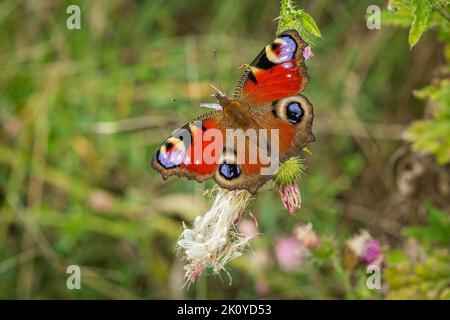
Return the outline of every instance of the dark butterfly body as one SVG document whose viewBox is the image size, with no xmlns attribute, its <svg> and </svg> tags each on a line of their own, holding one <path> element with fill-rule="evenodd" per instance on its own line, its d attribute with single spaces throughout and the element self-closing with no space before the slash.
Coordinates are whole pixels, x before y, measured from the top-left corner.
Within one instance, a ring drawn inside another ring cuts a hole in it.
<svg viewBox="0 0 450 320">
<path fill-rule="evenodd" d="M 307 46 L 295 30 L 288 30 L 278 35 L 272 42 L 268 44 L 246 69 L 239 82 L 233 98 L 229 98 L 221 94 L 215 94 L 223 110 L 215 110 L 196 119 L 173 133 L 158 150 L 152 160 L 152 166 L 161 173 L 164 179 L 172 175 L 178 175 L 201 182 L 213 177 L 218 185 L 229 190 L 242 189 L 255 193 L 276 172 L 261 174 L 261 170 L 270 166 L 260 157 L 255 161 L 248 161 L 251 157 L 248 150 L 255 144 L 249 139 L 240 139 L 231 143 L 225 142 L 229 130 L 248 132 L 257 131 L 258 150 L 266 146 L 272 156 L 274 147 L 268 143 L 276 140 L 278 151 L 276 162 L 281 163 L 293 156 L 298 155 L 305 146 L 315 140 L 311 130 L 313 119 L 313 107 L 306 97 L 297 94 L 306 88 L 308 80 L 307 69 L 304 62 L 303 52 Z M 211 131 L 223 134 L 213 138 L 209 137 Z M 267 136 L 261 134 L 262 128 L 267 130 Z M 245 150 L 244 154 L 238 152 L 240 147 Z"/>
</svg>

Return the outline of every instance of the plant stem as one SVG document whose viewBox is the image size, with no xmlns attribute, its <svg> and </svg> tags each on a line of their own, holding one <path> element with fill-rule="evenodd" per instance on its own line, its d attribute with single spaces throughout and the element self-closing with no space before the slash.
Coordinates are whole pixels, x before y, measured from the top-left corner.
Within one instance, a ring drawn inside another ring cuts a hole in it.
<svg viewBox="0 0 450 320">
<path fill-rule="evenodd" d="M 343 285 L 346 299 L 349 300 L 354 300 L 355 298 L 350 282 L 350 276 L 348 272 L 342 268 L 341 264 L 336 255 L 333 255 L 331 259 L 332 259 L 332 264 L 339 278 Z"/>
</svg>

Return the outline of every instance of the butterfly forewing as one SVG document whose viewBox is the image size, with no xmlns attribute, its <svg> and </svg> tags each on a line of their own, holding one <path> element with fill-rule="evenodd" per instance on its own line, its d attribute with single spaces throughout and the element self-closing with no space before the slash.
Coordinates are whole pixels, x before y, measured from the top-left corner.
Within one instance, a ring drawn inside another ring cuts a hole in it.
<svg viewBox="0 0 450 320">
<path fill-rule="evenodd" d="M 211 135 L 214 129 L 223 137 L 225 129 L 221 124 L 222 115 L 220 111 L 213 111 L 202 116 L 187 124 L 181 128 L 174 131 L 172 135 L 160 146 L 152 160 L 152 167 L 159 171 L 165 180 L 172 175 L 186 176 L 189 179 L 194 179 L 201 182 L 212 177 L 217 169 L 217 164 L 223 149 L 223 141 L 210 139 L 207 135 Z M 212 150 L 205 154 L 204 150 Z"/>
<path fill-rule="evenodd" d="M 302 40 L 297 31 L 293 30 L 289 30 L 279 34 L 274 40 L 267 45 L 247 68 L 238 83 L 234 96 L 238 99 L 251 102 L 253 105 L 276 101 L 283 98 L 294 95 L 304 90 L 308 81 L 307 69 L 304 60 L 303 53 L 308 44 Z"/>
</svg>

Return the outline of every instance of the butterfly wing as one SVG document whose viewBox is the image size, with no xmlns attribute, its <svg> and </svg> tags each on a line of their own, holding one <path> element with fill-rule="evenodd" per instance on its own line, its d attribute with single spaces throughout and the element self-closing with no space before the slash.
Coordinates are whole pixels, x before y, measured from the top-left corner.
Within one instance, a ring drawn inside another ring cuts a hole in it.
<svg viewBox="0 0 450 320">
<path fill-rule="evenodd" d="M 154 155 L 151 163 L 153 168 L 160 172 L 164 179 L 174 175 L 183 176 L 201 182 L 212 177 L 217 169 L 217 164 L 223 149 L 223 136 L 225 128 L 221 124 L 222 115 L 220 111 L 213 111 L 198 118 L 179 129 L 175 130 L 169 138 L 167 138 Z M 215 140 L 214 137 L 220 137 Z"/>
<path fill-rule="evenodd" d="M 304 96 L 299 94 L 294 96 L 287 97 L 272 103 L 264 108 L 267 115 L 264 119 L 268 122 L 265 126 L 270 126 L 271 129 L 278 129 L 279 133 L 279 159 L 281 163 L 294 156 L 299 155 L 303 148 L 311 142 L 316 141 L 312 131 L 312 127 L 314 115 L 313 110 L 313 106 L 309 100 Z"/>
<path fill-rule="evenodd" d="M 218 185 L 229 190 L 240 189 L 245 189 L 252 193 L 254 193 L 275 174 L 282 163 L 291 157 L 298 155 L 307 144 L 315 140 L 312 132 L 313 114 L 313 107 L 307 98 L 301 95 L 297 95 L 284 98 L 278 101 L 248 108 L 251 118 L 256 121 L 257 142 L 251 143 L 249 139 L 243 140 L 242 138 L 232 145 L 227 142 L 225 151 L 219 159 L 218 165 L 214 178 Z M 258 155 L 256 163 L 251 161 L 249 153 L 256 144 Z M 239 145 L 245 145 L 245 158 L 238 159 L 242 152 L 238 151 Z"/>
<path fill-rule="evenodd" d="M 308 45 L 300 36 L 296 30 L 288 30 L 281 33 L 271 42 L 267 45 L 247 68 L 239 81 L 234 97 L 240 100 L 248 102 L 252 104 L 261 104 L 269 102 L 276 101 L 289 96 L 295 95 L 304 90 L 308 81 L 308 76 L 303 55 L 304 50 Z"/>
</svg>

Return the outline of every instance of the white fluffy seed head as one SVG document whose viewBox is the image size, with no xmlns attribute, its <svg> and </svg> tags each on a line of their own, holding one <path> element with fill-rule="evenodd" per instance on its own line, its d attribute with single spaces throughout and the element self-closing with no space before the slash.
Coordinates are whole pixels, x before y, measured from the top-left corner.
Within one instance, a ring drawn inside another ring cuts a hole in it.
<svg viewBox="0 0 450 320">
<path fill-rule="evenodd" d="M 197 274 L 203 270 L 199 266 L 205 267 L 209 265 L 213 267 L 214 272 L 219 272 L 224 269 L 224 265 L 233 259 L 241 255 L 241 251 L 246 247 L 251 237 L 247 237 L 235 231 L 234 224 L 240 213 L 245 210 L 252 196 L 250 193 L 244 190 L 238 190 L 230 191 L 217 187 L 216 195 L 211 209 L 203 216 L 196 217 L 191 229 L 185 229 L 182 233 L 177 243 L 178 247 L 183 251 L 184 257 L 188 262 L 186 269 L 187 281 L 194 281 Z"/>
</svg>

